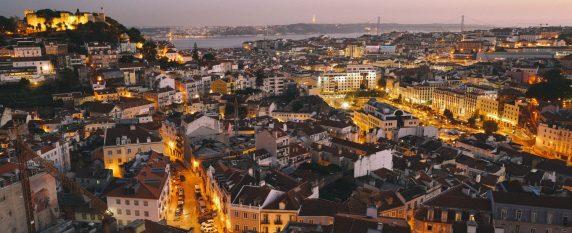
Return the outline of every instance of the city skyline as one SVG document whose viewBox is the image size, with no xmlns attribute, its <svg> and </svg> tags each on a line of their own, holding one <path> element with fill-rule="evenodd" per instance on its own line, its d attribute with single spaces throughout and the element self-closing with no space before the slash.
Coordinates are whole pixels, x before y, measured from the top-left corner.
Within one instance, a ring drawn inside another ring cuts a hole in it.
<svg viewBox="0 0 572 233">
<path fill-rule="evenodd" d="M 453 24 L 460 23 L 460 15 L 465 15 L 465 23 L 469 24 L 493 26 L 513 26 L 522 27 L 544 25 L 570 25 L 572 18 L 565 10 L 572 8 L 572 2 L 563 0 L 536 1 L 526 0 L 516 1 L 512 0 L 499 2 L 491 0 L 478 1 L 464 1 L 437 0 L 430 4 L 420 4 L 415 0 L 390 1 L 360 0 L 354 1 L 350 4 L 342 0 L 323 1 L 319 0 L 306 1 L 300 0 L 293 0 L 288 3 L 258 0 L 247 0 L 233 1 L 223 0 L 194 2 L 179 0 L 167 0 L 164 5 L 169 5 L 174 7 L 157 7 L 156 3 L 148 0 L 137 0 L 112 1 L 108 0 L 94 1 L 43 1 L 25 0 L 21 1 L 1 0 L 3 6 L 0 10 L 0 15 L 22 17 L 24 9 L 52 9 L 74 11 L 78 8 L 82 11 L 99 11 L 102 6 L 106 14 L 130 26 L 144 27 L 151 26 L 230 26 L 253 25 L 277 25 L 299 23 L 312 23 L 315 15 L 315 22 L 327 24 L 334 23 L 375 23 L 380 15 L 383 23 L 418 24 Z"/>
</svg>

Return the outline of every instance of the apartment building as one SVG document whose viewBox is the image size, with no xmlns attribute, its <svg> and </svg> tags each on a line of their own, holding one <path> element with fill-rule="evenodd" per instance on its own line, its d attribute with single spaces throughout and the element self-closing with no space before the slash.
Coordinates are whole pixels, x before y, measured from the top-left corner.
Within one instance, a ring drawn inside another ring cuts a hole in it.
<svg viewBox="0 0 572 233">
<path fill-rule="evenodd" d="M 283 160 L 288 157 L 289 153 L 290 138 L 288 134 L 283 130 L 279 128 L 275 127 L 270 129 L 265 129 L 255 134 L 255 145 L 256 149 L 265 149 L 272 157 L 272 163 L 275 164 L 279 161 Z"/>
<path fill-rule="evenodd" d="M 147 154 L 141 154 L 137 159 L 133 166 L 139 166 L 136 173 L 132 179 L 128 179 L 120 180 L 118 185 L 109 191 L 106 196 L 109 211 L 111 211 L 116 219 L 119 226 L 125 226 L 138 219 L 144 219 L 157 222 L 167 219 L 168 206 L 170 198 L 171 182 L 169 159 L 161 154 L 154 152 Z"/>
<path fill-rule="evenodd" d="M 18 58 L 29 57 L 39 57 L 43 56 L 42 52 L 42 48 L 40 44 L 30 43 L 21 43 L 19 44 L 13 48 L 14 53 L 14 57 Z"/>
<path fill-rule="evenodd" d="M 377 88 L 377 82 L 378 78 L 376 68 L 370 65 L 348 65 L 345 72 L 339 73 L 331 72 L 327 72 L 322 75 L 318 78 L 318 85 L 323 93 L 345 93 L 355 91 L 361 89 L 373 89 Z"/>
<path fill-rule="evenodd" d="M 478 196 L 477 191 L 466 185 L 458 185 L 423 203 L 420 209 L 415 212 L 414 220 L 413 232 L 418 233 L 432 233 L 436 232 L 449 233 L 457 232 L 461 228 L 464 232 L 476 232 L 480 228 L 485 229 L 492 227 L 492 220 L 491 205 L 489 200 Z M 467 229 L 473 229 L 473 231 Z"/>
<path fill-rule="evenodd" d="M 492 191 L 487 194 L 490 200 L 495 226 L 495 232 L 522 232 L 541 233 L 545 232 L 562 233 L 572 231 L 572 224 L 570 219 L 572 216 L 572 203 L 569 197 L 541 196 L 531 193 L 518 193 L 498 192 Z"/>
<path fill-rule="evenodd" d="M 496 92 L 477 90 L 479 89 L 465 88 L 438 88 L 433 91 L 432 109 L 441 113 L 442 113 L 447 109 L 452 112 L 454 117 L 464 119 L 468 119 L 474 114 L 477 109 L 477 100 L 479 96 L 486 95 L 496 95 Z M 494 106 L 490 107 L 494 109 Z"/>
<path fill-rule="evenodd" d="M 417 84 L 409 85 L 400 85 L 399 87 L 398 94 L 401 95 L 404 101 L 416 104 L 430 104 L 433 98 L 433 92 L 436 88 L 440 87 L 453 86 L 460 84 L 460 80 L 449 80 L 445 81 L 429 81 Z"/>
<path fill-rule="evenodd" d="M 105 132 L 103 150 L 103 160 L 106 169 L 112 169 L 115 177 L 123 177 L 119 168 L 122 164 L 127 162 L 134 158 L 137 153 L 153 151 L 159 152 L 163 152 L 163 143 L 161 137 L 145 129 L 135 125 L 128 126 L 118 126 L 114 128 L 108 128 Z"/>
<path fill-rule="evenodd" d="M 537 149 L 544 151 L 561 159 L 566 161 L 568 163 L 572 163 L 572 125 L 559 124 L 554 122 L 550 123 L 540 123 L 538 127 L 535 145 Z"/>
<path fill-rule="evenodd" d="M 139 115 L 149 115 L 154 113 L 155 109 L 155 103 L 145 99 L 137 98 L 121 98 L 119 102 L 115 105 L 113 109 L 111 110 L 110 115 L 118 119 L 127 119 L 134 118 Z"/>
<path fill-rule="evenodd" d="M 362 132 L 366 132 L 374 128 L 378 128 L 383 130 L 387 133 L 394 129 L 405 127 L 412 127 L 419 126 L 419 119 L 415 117 L 410 113 L 388 104 L 379 102 L 375 98 L 371 98 L 366 104 L 362 110 L 354 111 L 354 121 Z"/>
<path fill-rule="evenodd" d="M 286 87 L 285 78 L 283 77 L 279 77 L 275 76 L 273 77 L 269 77 L 263 80 L 263 85 L 262 90 L 266 93 L 270 95 L 281 95 L 283 94 Z"/>
</svg>

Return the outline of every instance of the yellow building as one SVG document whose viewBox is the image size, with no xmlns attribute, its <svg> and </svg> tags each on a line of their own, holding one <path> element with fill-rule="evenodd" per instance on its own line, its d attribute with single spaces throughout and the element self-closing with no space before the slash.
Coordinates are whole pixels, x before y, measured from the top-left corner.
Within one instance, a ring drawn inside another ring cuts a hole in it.
<svg viewBox="0 0 572 233">
<path fill-rule="evenodd" d="M 110 89 L 104 89 L 102 90 L 94 91 L 95 100 L 100 101 L 104 101 L 108 102 L 113 101 L 118 101 L 120 96 L 119 95 L 116 90 Z"/>
<path fill-rule="evenodd" d="M 44 15 L 39 15 L 36 11 L 32 10 L 25 10 L 24 12 L 25 22 L 28 32 L 40 32 L 45 31 L 49 28 L 57 31 L 70 30 L 74 30 L 77 26 L 81 24 L 85 24 L 89 22 L 105 22 L 105 14 L 101 12 L 97 13 L 79 12 L 73 13 L 66 11 L 52 11 L 55 15 L 48 17 Z"/>
<path fill-rule="evenodd" d="M 477 110 L 479 114 L 483 116 L 487 120 L 492 120 L 498 122 L 500 127 L 514 127 L 518 125 L 519 118 L 520 114 L 520 106 L 524 104 L 522 101 L 513 101 L 506 103 L 502 103 L 496 95 L 483 95 L 477 97 Z"/>
<path fill-rule="evenodd" d="M 569 164 L 572 164 L 572 125 L 557 124 L 549 123 L 541 123 L 538 128 L 535 146 L 538 149 L 565 161 Z"/>
<path fill-rule="evenodd" d="M 357 44 L 348 44 L 344 50 L 344 53 L 346 57 L 355 58 L 359 58 L 363 56 L 365 52 L 365 48 L 363 45 Z"/>
<path fill-rule="evenodd" d="M 225 94 L 229 94 L 235 90 L 236 83 L 232 80 L 228 78 L 222 78 L 224 79 L 219 79 L 212 82 L 211 87 L 211 91 L 214 93 Z"/>
<path fill-rule="evenodd" d="M 158 152 L 163 152 L 163 143 L 160 136 L 152 133 L 145 129 L 134 125 L 128 126 L 130 127 L 121 126 L 106 129 L 104 138 L 103 155 L 103 161 L 106 169 L 112 169 L 114 177 L 122 177 L 120 165 L 134 159 L 136 154 L 140 152 L 147 152 L 152 150 Z"/>
</svg>

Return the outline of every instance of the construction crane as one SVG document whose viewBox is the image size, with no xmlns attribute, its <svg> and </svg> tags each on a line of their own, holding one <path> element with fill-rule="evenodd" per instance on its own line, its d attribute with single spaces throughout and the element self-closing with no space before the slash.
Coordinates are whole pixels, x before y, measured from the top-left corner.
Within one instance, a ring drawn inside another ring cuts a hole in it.
<svg viewBox="0 0 572 233">
<path fill-rule="evenodd" d="M 16 153 L 18 161 L 18 165 L 22 175 L 21 180 L 25 204 L 28 229 L 28 233 L 35 233 L 36 231 L 31 189 L 29 179 L 29 172 L 27 168 L 27 164 L 32 161 L 40 165 L 46 169 L 48 173 L 58 180 L 61 184 L 64 187 L 71 192 L 81 195 L 89 200 L 89 206 L 103 216 L 102 223 L 103 233 L 111 233 L 116 231 L 116 223 L 115 219 L 110 211 L 108 211 L 106 202 L 103 201 L 92 193 L 81 186 L 76 182 L 61 172 L 50 162 L 42 158 L 25 143 L 23 139 L 20 136 L 16 141 Z"/>
</svg>

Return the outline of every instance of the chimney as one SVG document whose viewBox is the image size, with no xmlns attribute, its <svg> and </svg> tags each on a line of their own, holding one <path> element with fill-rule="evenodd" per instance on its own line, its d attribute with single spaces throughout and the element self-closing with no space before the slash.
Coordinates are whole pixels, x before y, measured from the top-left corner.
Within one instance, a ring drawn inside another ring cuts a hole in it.
<svg viewBox="0 0 572 233">
<path fill-rule="evenodd" d="M 471 220 L 472 221 L 467 221 L 467 231 L 465 232 L 470 233 L 476 233 L 477 231 L 477 226 L 476 222 Z"/>
<path fill-rule="evenodd" d="M 378 217 L 378 211 L 377 207 L 373 206 L 371 206 L 366 209 L 366 216 L 371 217 L 369 218 L 377 219 Z"/>
</svg>

